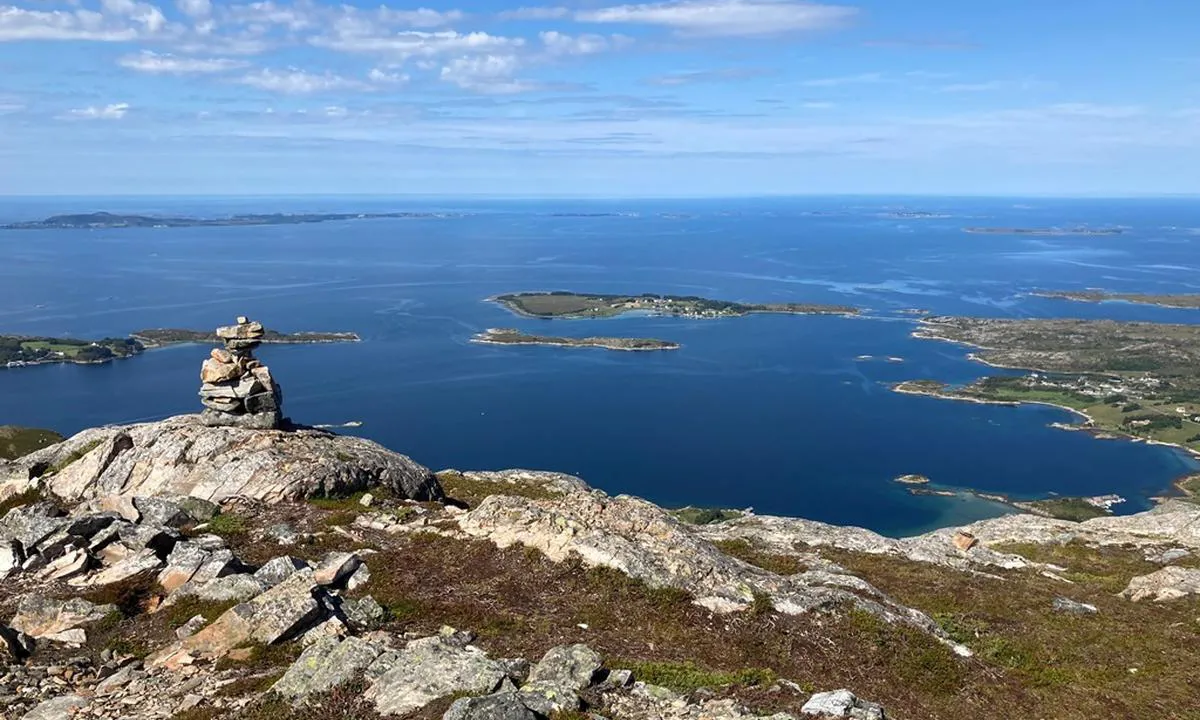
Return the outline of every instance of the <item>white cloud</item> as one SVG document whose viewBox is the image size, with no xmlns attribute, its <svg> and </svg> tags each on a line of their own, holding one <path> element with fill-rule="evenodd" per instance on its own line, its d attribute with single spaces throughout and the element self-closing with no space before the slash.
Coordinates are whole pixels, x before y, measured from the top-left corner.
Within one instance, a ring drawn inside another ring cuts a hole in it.
<svg viewBox="0 0 1200 720">
<path fill-rule="evenodd" d="M 1115 106 L 1084 103 L 1061 103 L 1049 106 L 1048 111 L 1053 115 L 1097 118 L 1104 119 L 1122 119 L 1135 117 L 1144 114 L 1143 108 L 1136 106 Z"/>
<path fill-rule="evenodd" d="M 150 51 L 144 51 L 140 54 L 124 56 L 117 61 L 120 66 L 143 73 L 184 75 L 185 74 L 209 74 L 225 72 L 245 67 L 247 63 L 231 59 L 217 58 L 194 58 L 180 57 L 169 54 L 160 54 Z"/>
<path fill-rule="evenodd" d="M 327 117 L 336 118 L 342 118 L 347 116 L 349 112 L 345 107 L 337 106 L 328 106 L 324 108 L 324 113 Z"/>
<path fill-rule="evenodd" d="M 571 56 L 588 55 L 603 52 L 615 47 L 624 47 L 633 41 L 625 36 L 616 35 L 611 38 L 594 34 L 584 34 L 572 36 L 554 31 L 548 31 L 538 34 L 547 53 L 552 56 Z"/>
<path fill-rule="evenodd" d="M 405 84 L 411 79 L 408 74 L 398 72 L 382 68 L 377 67 L 371 69 L 368 74 L 368 79 L 373 83 L 384 85 L 398 85 Z"/>
<path fill-rule="evenodd" d="M 97 12 L 83 9 L 71 11 L 37 11 L 8 6 L 0 8 L 0 41 L 39 40 L 81 40 L 119 42 L 134 40 L 139 37 L 139 30 L 127 23 L 117 23 Z"/>
<path fill-rule="evenodd" d="M 559 19 L 564 18 L 570 15 L 571 11 L 566 8 L 560 7 L 523 7 L 518 9 L 499 13 L 498 18 L 508 20 L 538 20 Z"/>
<path fill-rule="evenodd" d="M 167 24 L 166 18 L 158 7 L 148 3 L 131 0 L 101 0 L 101 6 L 105 12 L 117 16 L 126 17 L 143 26 L 148 33 L 153 34 L 157 33 L 165 28 Z"/>
<path fill-rule="evenodd" d="M 851 84 L 858 84 L 882 82 L 884 78 L 881 73 L 864 73 L 856 75 L 822 78 L 812 79 L 800 82 L 800 84 L 807 87 L 833 87 Z"/>
<path fill-rule="evenodd" d="M 69 118 L 78 119 L 118 120 L 125 117 L 131 107 L 126 103 L 115 103 L 103 107 L 91 106 L 84 108 L 70 110 L 64 117 Z"/>
<path fill-rule="evenodd" d="M 299 31 L 315 27 L 319 24 L 317 9 L 310 5 L 286 5 L 268 0 L 241 5 L 221 6 L 220 11 L 222 19 L 229 24 L 246 25 L 279 26 L 292 31 Z"/>
<path fill-rule="evenodd" d="M 237 81 L 242 84 L 268 91 L 289 94 L 307 94 L 340 90 L 364 90 L 367 86 L 362 82 L 331 73 L 316 74 L 293 68 L 280 71 L 267 68 L 245 75 Z"/>
<path fill-rule="evenodd" d="M 176 7 L 185 15 L 192 18 L 205 18 L 212 14 L 212 5 L 211 0 L 176 0 Z"/>
<path fill-rule="evenodd" d="M 839 26 L 858 14 L 855 8 L 809 2 L 766 0 L 682 0 L 675 2 L 665 2 L 617 6 L 576 12 L 574 16 L 577 21 L 595 23 L 626 23 L 659 25 L 669 27 L 683 34 L 709 36 L 757 36 L 824 29 Z"/>
<path fill-rule="evenodd" d="M 835 103 L 826 101 L 809 101 L 803 103 L 802 106 L 807 109 L 820 110 L 832 109 L 837 106 Z"/>
<path fill-rule="evenodd" d="M 0 98 L 0 115 L 12 114 L 20 112 L 25 109 L 25 105 L 22 103 L 14 101 L 10 101 Z"/>
<path fill-rule="evenodd" d="M 466 16 L 460 10 L 438 11 L 423 7 L 413 10 L 393 10 L 382 5 L 378 11 L 378 18 L 385 23 L 403 25 L 415 28 L 430 28 L 443 27 L 462 20 Z"/>
<path fill-rule="evenodd" d="M 407 31 L 395 33 L 363 32 L 359 29 L 335 28 L 335 34 L 327 37 L 313 38 L 313 44 L 344 52 L 357 52 L 387 55 L 401 60 L 416 57 L 429 57 L 466 52 L 486 53 L 521 47 L 525 44 L 525 39 L 492 35 L 485 32 L 460 33 L 452 30 L 432 32 L 424 31 Z"/>
<path fill-rule="evenodd" d="M 489 55 L 467 56 L 454 59 L 442 67 L 440 75 L 442 80 L 471 91 L 492 94 L 513 94 L 541 89 L 541 85 L 528 81 L 516 79 L 512 76 L 520 66 L 520 60 L 514 55 Z"/>
</svg>

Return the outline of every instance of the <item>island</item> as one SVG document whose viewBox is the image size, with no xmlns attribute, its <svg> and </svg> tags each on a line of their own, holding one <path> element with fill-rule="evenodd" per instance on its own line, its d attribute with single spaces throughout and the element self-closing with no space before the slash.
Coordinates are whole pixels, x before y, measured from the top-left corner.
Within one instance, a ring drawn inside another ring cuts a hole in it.
<svg viewBox="0 0 1200 720">
<path fill-rule="evenodd" d="M 953 215 L 939 212 L 898 210 L 881 213 L 879 216 L 894 219 L 947 219 L 953 217 Z"/>
<path fill-rule="evenodd" d="M 12 368 L 55 363 L 96 364 L 131 357 L 150 349 L 186 343 L 216 344 L 220 341 L 213 332 L 176 329 L 149 329 L 136 332 L 125 338 L 105 338 L 97 340 L 16 335 L 0 335 L 0 368 Z M 349 332 L 308 332 L 284 333 L 268 330 L 260 342 L 280 344 L 306 344 L 360 341 L 359 335 Z"/>
<path fill-rule="evenodd" d="M 964 232 L 974 234 L 1004 235 L 1045 236 L 1099 236 L 1120 235 L 1126 232 L 1125 228 L 1114 227 L 1104 228 L 1092 228 L 1084 226 L 1078 226 L 1066 228 L 1051 227 L 1047 228 L 997 227 L 987 227 L 975 226 L 962 228 Z"/>
<path fill-rule="evenodd" d="M 853 306 L 791 303 L 750 304 L 709 299 L 700 297 L 650 294 L 634 295 L 597 294 L 555 291 L 551 292 L 530 292 L 500 295 L 488 299 L 502 305 L 518 315 L 540 318 L 608 318 L 631 312 L 705 319 L 742 316 L 760 313 L 846 315 L 857 315 L 861 311 Z"/>
<path fill-rule="evenodd" d="M 954 317 L 934 317 L 921 320 L 914 337 L 964 344 L 975 348 L 968 357 L 995 367 L 1024 370 L 1024 374 L 991 375 L 959 387 L 932 380 L 910 380 L 893 386 L 897 392 L 974 402 L 999 404 L 1040 403 L 1064 408 L 1080 416 L 1081 424 L 1056 426 L 1066 429 L 1086 430 L 1102 437 L 1118 436 L 1178 446 L 1200 456 L 1200 325 L 1069 319 L 993 319 Z"/>
<path fill-rule="evenodd" d="M 894 480 L 895 482 L 908 485 L 921 485 L 930 483 L 930 479 L 925 476 L 917 474 L 906 474 L 896 477 Z"/>
<path fill-rule="evenodd" d="M 1039 297 L 1093 303 L 1109 302 L 1113 301 L 1152 305 L 1171 308 L 1200 309 L 1200 294 L 1154 294 L 1132 293 L 1117 293 L 1094 289 L 1079 291 L 1037 291 L 1030 294 Z"/>
<path fill-rule="evenodd" d="M 527 334 L 515 329 L 493 328 L 477 334 L 472 338 L 472 342 L 484 344 L 511 345 L 536 345 L 572 347 L 601 348 L 622 351 L 648 351 L 675 350 L 681 347 L 677 343 L 655 339 L 644 338 L 594 337 L 575 338 L 546 336 Z"/>
<path fill-rule="evenodd" d="M 0 227 L 6 230 L 53 229 L 101 229 L 254 226 L 302 224 L 369 219 L 422 219 L 460 217 L 461 213 L 407 212 L 363 213 L 303 213 L 243 214 L 217 218 L 173 217 L 96 212 L 92 213 L 56 215 L 40 220 L 11 223 Z"/>
</svg>

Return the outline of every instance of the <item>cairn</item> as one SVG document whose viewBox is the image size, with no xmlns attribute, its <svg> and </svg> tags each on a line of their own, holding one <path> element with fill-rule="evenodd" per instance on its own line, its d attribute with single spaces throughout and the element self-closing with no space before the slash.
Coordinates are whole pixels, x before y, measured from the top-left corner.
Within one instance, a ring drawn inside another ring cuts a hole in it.
<svg viewBox="0 0 1200 720">
<path fill-rule="evenodd" d="M 202 366 L 200 375 L 202 384 L 198 394 L 205 409 L 201 415 L 202 422 L 209 425 L 223 425 L 262 429 L 275 429 L 282 425 L 282 393 L 266 366 L 254 358 L 252 351 L 261 344 L 264 333 L 263 324 L 238 316 L 236 325 L 217 328 L 216 335 L 224 344 L 224 349 L 214 348 Z"/>
</svg>

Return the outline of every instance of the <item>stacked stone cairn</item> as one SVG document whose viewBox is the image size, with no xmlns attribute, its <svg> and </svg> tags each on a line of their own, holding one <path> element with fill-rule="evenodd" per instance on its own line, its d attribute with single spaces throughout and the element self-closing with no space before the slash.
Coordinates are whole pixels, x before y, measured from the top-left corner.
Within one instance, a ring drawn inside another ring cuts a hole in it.
<svg viewBox="0 0 1200 720">
<path fill-rule="evenodd" d="M 238 316 L 236 325 L 217 328 L 216 335 L 224 344 L 224 348 L 214 348 L 202 365 L 199 395 L 205 408 L 201 416 L 203 422 L 208 425 L 223 425 L 262 429 L 273 429 L 282 426 L 282 393 L 266 366 L 253 357 L 253 350 L 261 344 L 264 333 L 263 324 Z"/>
</svg>

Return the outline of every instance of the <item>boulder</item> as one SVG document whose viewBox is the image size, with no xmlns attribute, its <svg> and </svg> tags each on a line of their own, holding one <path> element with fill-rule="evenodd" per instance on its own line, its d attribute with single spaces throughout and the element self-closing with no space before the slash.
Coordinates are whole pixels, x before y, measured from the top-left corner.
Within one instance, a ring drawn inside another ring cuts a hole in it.
<svg viewBox="0 0 1200 720">
<path fill-rule="evenodd" d="M 23 716 L 21 720 L 67 720 L 75 715 L 89 704 L 88 699 L 79 695 L 69 694 L 43 701 Z"/>
<path fill-rule="evenodd" d="M 584 644 L 555 647 L 547 652 L 532 670 L 525 685 L 521 689 L 522 696 L 537 695 L 536 700 L 526 699 L 525 703 L 545 716 L 559 710 L 577 710 L 580 706 L 579 692 L 591 686 L 594 677 L 602 665 L 602 657 Z"/>
<path fill-rule="evenodd" d="M 56 506 L 48 502 L 39 502 L 17 507 L 9 511 L 0 522 L 0 540 L 7 541 L 17 540 L 27 553 L 43 541 L 70 524 L 70 520 L 63 515 Z"/>
<path fill-rule="evenodd" d="M 178 587 L 168 600 L 167 604 L 174 604 L 179 598 L 195 597 L 201 600 L 216 602 L 244 601 L 254 598 L 268 589 L 267 585 L 252 575 L 243 573 L 223 576 L 203 582 L 190 581 Z"/>
<path fill-rule="evenodd" d="M 508 692 L 476 697 L 465 697 L 455 700 L 443 716 L 442 720 L 541 720 L 543 716 L 536 713 L 527 706 L 516 693 Z"/>
<path fill-rule="evenodd" d="M 440 635 L 411 641 L 396 655 L 390 668 L 379 677 L 366 693 L 367 699 L 373 702 L 378 712 L 383 715 L 405 715 L 426 705 L 437 698 L 459 693 L 480 695 L 494 692 L 506 677 L 503 666 L 487 657 L 483 651 L 472 646 L 462 647 L 449 643 Z"/>
<path fill-rule="evenodd" d="M 201 382 L 207 384 L 228 382 L 238 379 L 242 373 L 242 369 L 238 364 L 231 362 L 225 362 L 211 357 L 203 362 L 200 374 Z"/>
<path fill-rule="evenodd" d="M 347 637 L 343 639 L 326 636 L 310 645 L 273 686 L 273 691 L 294 701 L 302 700 L 313 694 L 327 691 L 351 680 L 375 661 L 382 651 L 380 646 L 357 637 Z"/>
<path fill-rule="evenodd" d="M 322 607 L 313 596 L 318 587 L 313 579 L 311 570 L 303 570 L 294 574 L 283 582 L 248 601 L 231 608 L 202 630 L 151 655 L 146 661 L 149 666 L 173 669 L 192 662 L 197 658 L 215 659 L 223 656 L 236 647 L 252 642 L 271 644 L 294 637 L 320 619 Z"/>
<path fill-rule="evenodd" d="M 142 573 L 158 569 L 164 564 L 154 550 L 147 548 L 124 558 L 115 564 L 100 571 L 84 577 L 75 578 L 69 581 L 70 585 L 78 587 L 98 586 L 110 584 L 122 581 Z"/>
<path fill-rule="evenodd" d="M 363 564 L 361 559 L 356 553 L 340 552 L 329 552 L 318 565 L 314 572 L 314 579 L 321 585 L 333 587 L 344 587 L 345 583 L 359 568 Z"/>
<path fill-rule="evenodd" d="M 254 573 L 254 577 L 268 587 L 273 587 L 289 577 L 297 571 L 309 568 L 308 563 L 301 559 L 289 556 L 283 556 L 274 558 L 266 563 Z"/>
<path fill-rule="evenodd" d="M 180 528 L 195 522 L 195 520 L 180 504 L 161 497 L 134 497 L 133 502 L 141 517 L 140 522 L 144 524 Z"/>
<path fill-rule="evenodd" d="M 1170 566 L 1149 574 L 1132 578 L 1120 595 L 1135 602 L 1147 599 L 1158 601 L 1166 601 L 1200 593 L 1200 569 L 1195 569 Z"/>
<path fill-rule="evenodd" d="M 169 594 L 190 581 L 203 564 L 209 559 L 211 553 L 190 542 L 184 541 L 176 544 L 166 561 L 166 567 L 158 574 L 158 582 Z"/>
<path fill-rule="evenodd" d="M 34 593 L 27 593 L 20 598 L 15 616 L 10 623 L 12 629 L 36 638 L 52 635 L 83 626 L 101 620 L 110 613 L 118 611 L 112 604 L 97 605 L 78 597 L 67 599 L 48 598 Z"/>
<path fill-rule="evenodd" d="M 843 689 L 815 694 L 801 707 L 801 714 L 823 718 L 850 718 L 854 720 L 885 720 L 886 716 L 881 706 L 858 698 L 850 690 Z"/>
<path fill-rule="evenodd" d="M 372 630 L 382 625 L 387 618 L 387 611 L 372 596 L 368 595 L 361 598 L 344 598 L 341 602 L 340 610 L 350 625 L 359 631 Z"/>
<path fill-rule="evenodd" d="M 269 502 L 300 499 L 313 495 L 349 494 L 382 485 L 403 499 L 438 500 L 444 495 L 430 470 L 369 440 L 305 428 L 282 431 L 206 425 L 200 415 L 185 415 L 153 423 L 92 429 L 19 459 L 21 466 L 55 462 L 96 441 L 97 448 L 45 480 L 52 493 L 69 501 L 88 500 L 112 495 L 174 497 L 186 494 L 216 503 L 237 495 Z M 42 538 L 58 529 L 56 523 L 44 529 Z"/>
</svg>

